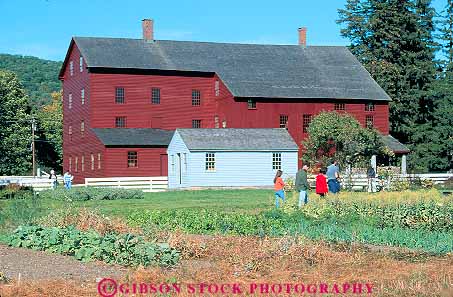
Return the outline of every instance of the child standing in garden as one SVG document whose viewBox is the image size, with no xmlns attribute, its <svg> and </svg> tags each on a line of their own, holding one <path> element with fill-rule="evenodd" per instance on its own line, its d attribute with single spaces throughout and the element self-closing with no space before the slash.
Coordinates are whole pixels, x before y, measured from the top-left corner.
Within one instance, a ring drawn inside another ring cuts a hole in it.
<svg viewBox="0 0 453 297">
<path fill-rule="evenodd" d="M 316 193 L 322 197 L 326 197 L 325 196 L 328 191 L 328 189 L 326 177 L 325 175 L 326 171 L 325 169 L 320 169 L 319 173 L 316 177 Z"/>
<path fill-rule="evenodd" d="M 282 171 L 281 170 L 277 170 L 274 180 L 275 200 L 276 208 L 279 208 L 279 203 L 280 197 L 284 203 L 285 201 L 284 190 L 283 190 L 285 185 L 282 178 L 281 179 L 282 173 Z"/>
</svg>

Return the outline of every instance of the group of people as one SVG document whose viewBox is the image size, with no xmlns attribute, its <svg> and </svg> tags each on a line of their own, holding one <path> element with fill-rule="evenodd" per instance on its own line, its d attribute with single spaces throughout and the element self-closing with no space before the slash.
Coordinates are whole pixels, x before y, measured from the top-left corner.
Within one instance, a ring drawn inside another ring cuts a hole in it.
<svg viewBox="0 0 453 297">
<path fill-rule="evenodd" d="M 69 171 L 66 171 L 63 177 L 63 179 L 64 185 L 66 189 L 71 189 L 72 185 L 72 181 L 74 177 L 73 177 Z M 58 178 L 55 171 L 52 168 L 51 172 L 50 170 L 49 179 L 52 180 L 52 189 L 56 189 L 56 188 L 58 184 Z"/>
<path fill-rule="evenodd" d="M 316 192 L 320 197 L 324 197 L 329 192 L 335 194 L 340 191 L 340 178 L 338 162 L 334 159 L 327 169 L 321 168 L 316 178 Z M 308 203 L 308 192 L 310 188 L 308 181 L 308 173 L 309 165 L 303 165 L 302 169 L 297 172 L 295 183 L 295 190 L 299 193 L 298 206 L 299 208 Z M 285 202 L 284 188 L 285 184 L 281 177 L 283 173 L 282 170 L 278 170 L 274 179 L 275 201 L 276 207 L 280 208 L 280 199 Z"/>
</svg>

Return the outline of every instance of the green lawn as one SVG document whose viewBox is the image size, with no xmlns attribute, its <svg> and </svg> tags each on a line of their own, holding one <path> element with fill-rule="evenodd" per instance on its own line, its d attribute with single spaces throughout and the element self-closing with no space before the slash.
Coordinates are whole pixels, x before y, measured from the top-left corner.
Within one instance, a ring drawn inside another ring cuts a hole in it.
<svg viewBox="0 0 453 297">
<path fill-rule="evenodd" d="M 246 189 L 242 190 L 208 190 L 186 191 L 175 191 L 152 193 L 146 193 L 144 199 L 111 200 L 89 201 L 81 201 L 67 202 L 55 200 L 42 200 L 42 206 L 50 211 L 67 207 L 70 205 L 76 207 L 96 208 L 106 215 L 119 216 L 126 216 L 135 211 L 140 210 L 167 209 L 214 209 L 228 212 L 233 211 L 256 212 L 273 207 L 273 190 L 251 189 Z M 0 208 L 7 205 L 9 202 L 5 200 L 0 200 Z"/>
</svg>

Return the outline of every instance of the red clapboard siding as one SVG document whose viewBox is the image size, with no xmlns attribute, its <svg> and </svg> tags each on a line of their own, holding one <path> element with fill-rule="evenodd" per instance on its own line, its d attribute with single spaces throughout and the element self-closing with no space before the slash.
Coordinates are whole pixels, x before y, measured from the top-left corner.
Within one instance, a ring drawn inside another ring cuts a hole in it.
<svg viewBox="0 0 453 297">
<path fill-rule="evenodd" d="M 215 102 L 212 97 L 214 90 L 213 78 L 173 76 L 145 75 L 121 74 L 90 74 L 92 109 L 92 127 L 115 128 L 115 116 L 126 116 L 127 128 L 152 128 L 153 124 L 159 128 L 167 129 L 186 128 L 192 128 L 192 120 L 197 119 L 202 120 L 202 128 L 214 128 L 214 121 L 213 114 L 215 110 Z M 115 87 L 123 87 L 125 91 L 125 104 L 115 104 Z M 201 106 L 192 106 L 192 89 L 201 90 Z M 151 104 L 151 88 L 160 88 L 160 104 Z"/>
<path fill-rule="evenodd" d="M 365 112 L 365 103 L 353 103 L 349 100 L 343 100 L 301 99 L 266 99 L 258 100 L 256 104 L 256 109 L 249 110 L 246 100 L 235 99 L 231 96 L 222 100 L 219 107 L 230 128 L 279 128 L 279 123 L 280 115 L 288 115 L 288 131 L 294 139 L 301 149 L 299 151 L 299 158 L 301 158 L 303 151 L 300 143 L 309 135 L 303 132 L 303 115 L 308 114 L 314 116 L 322 111 L 334 111 L 334 102 L 341 103 L 345 103 L 345 111 L 352 115 L 365 127 L 365 116 L 369 114 L 374 116 L 374 123 L 377 130 L 384 134 L 388 134 L 388 102 L 376 103 L 374 112 Z M 298 165 L 301 166 L 301 161 Z"/>
<path fill-rule="evenodd" d="M 74 67 L 73 76 L 70 75 L 70 71 L 69 62 L 64 72 L 63 85 L 63 121 L 64 125 L 63 134 L 63 167 L 64 171 L 69 170 L 69 159 L 72 158 L 72 168 L 71 172 L 74 176 L 74 183 L 83 183 L 85 177 L 100 177 L 104 176 L 104 147 L 91 130 L 91 119 L 90 115 L 91 103 L 89 76 L 85 61 L 83 61 L 83 71 L 80 72 L 79 64 L 80 52 L 75 44 L 70 54 L 69 61 L 74 61 Z M 82 106 L 81 97 L 81 90 L 85 88 L 85 104 Z M 85 130 L 83 137 L 81 133 L 81 121 L 84 120 Z M 72 93 L 72 108 L 69 110 L 69 94 Z M 98 154 L 101 153 L 101 169 L 98 169 Z M 91 169 L 91 153 L 94 157 L 94 170 Z M 69 135 L 69 126 L 72 125 L 72 141 Z M 78 167 L 76 171 L 75 164 L 76 156 L 78 160 Z M 84 156 L 84 169 L 82 172 L 82 156 Z"/>
<path fill-rule="evenodd" d="M 166 167 L 168 166 L 165 158 L 161 158 L 161 155 L 166 155 L 166 148 L 106 148 L 105 152 L 106 158 L 105 176 L 108 177 L 135 176 L 161 176 L 161 165 Z M 127 165 L 127 157 L 129 151 L 133 151 L 137 152 L 138 160 L 138 167 L 130 168 Z M 166 163 L 165 164 L 161 164 L 161 160 Z"/>
</svg>

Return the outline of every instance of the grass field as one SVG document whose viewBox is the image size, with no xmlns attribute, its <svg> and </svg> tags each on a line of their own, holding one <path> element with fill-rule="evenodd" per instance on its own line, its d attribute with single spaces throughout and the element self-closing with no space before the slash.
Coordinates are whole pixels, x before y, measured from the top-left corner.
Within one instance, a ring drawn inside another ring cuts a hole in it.
<svg viewBox="0 0 453 297">
<path fill-rule="evenodd" d="M 148 268 L 135 270 L 131 277 L 135 281 L 156 281 L 164 282 L 173 279 L 179 282 L 203 282 L 207 281 L 228 283 L 239 282 L 293 282 L 298 281 L 335 283 L 340 282 L 370 282 L 376 287 L 375 296 L 453 296 L 453 228 L 453 197 L 443 196 L 435 190 L 428 191 L 384 192 L 375 194 L 346 192 L 322 200 L 311 192 L 309 205 L 300 210 L 294 207 L 297 202 L 296 195 L 289 194 L 287 201 L 281 211 L 275 211 L 273 190 L 203 190 L 199 191 L 181 191 L 145 194 L 144 199 L 71 201 L 44 199 L 35 203 L 28 200 L 0 200 L 0 223 L 3 227 L 0 242 L 6 242 L 6 236 L 16 225 L 33 222 L 51 227 L 72 225 L 81 230 L 93 229 L 100 233 L 111 231 L 139 233 L 149 241 L 167 242 L 181 253 L 182 262 L 173 269 Z M 10 290 L 24 290 L 23 296 L 52 296 L 52 292 L 70 288 L 71 292 L 83 296 L 92 294 L 96 289 L 93 284 L 83 288 L 76 282 L 71 285 L 65 281 L 34 283 L 26 288 L 12 286 Z"/>
</svg>

